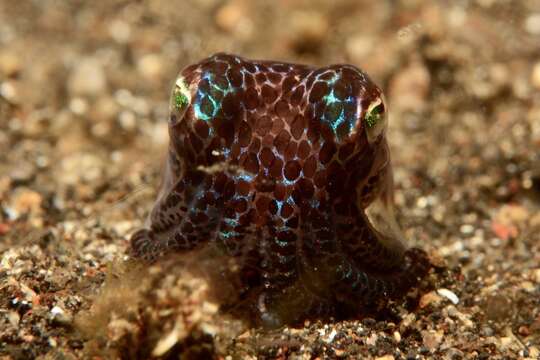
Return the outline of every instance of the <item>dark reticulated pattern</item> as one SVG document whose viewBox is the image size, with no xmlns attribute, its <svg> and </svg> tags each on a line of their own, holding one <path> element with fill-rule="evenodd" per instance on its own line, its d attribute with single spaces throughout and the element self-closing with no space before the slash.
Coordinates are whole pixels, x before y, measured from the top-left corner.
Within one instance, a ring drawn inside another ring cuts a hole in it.
<svg viewBox="0 0 540 360">
<path fill-rule="evenodd" d="M 397 242 L 381 241 L 383 236 L 369 223 L 364 210 L 373 200 L 382 196 L 391 174 L 389 161 L 376 161 L 389 158 L 384 132 L 373 141 L 368 141 L 362 120 L 369 105 L 382 96 L 381 92 L 362 71 L 350 65 L 336 65 L 320 68 L 266 61 L 252 61 L 228 54 L 217 54 L 182 70 L 173 92 L 169 127 L 170 143 L 164 183 L 149 220 L 150 228 L 140 230 L 132 236 L 131 255 L 152 261 L 163 253 L 191 250 L 203 243 L 212 242 L 223 248 L 229 255 L 240 259 L 246 275 L 246 287 L 261 287 L 256 303 L 262 320 L 277 325 L 285 321 L 300 319 L 310 311 L 330 304 L 349 303 L 360 304 L 397 296 L 416 283 L 428 268 L 425 254 L 417 249 L 407 250 Z"/>
</svg>

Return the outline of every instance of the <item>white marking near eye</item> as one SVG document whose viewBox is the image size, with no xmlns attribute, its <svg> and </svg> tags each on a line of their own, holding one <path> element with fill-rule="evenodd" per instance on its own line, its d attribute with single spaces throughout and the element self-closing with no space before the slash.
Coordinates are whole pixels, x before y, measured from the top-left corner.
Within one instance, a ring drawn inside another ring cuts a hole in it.
<svg viewBox="0 0 540 360">
<path fill-rule="evenodd" d="M 379 98 L 377 98 L 377 99 L 370 103 L 370 105 L 368 107 L 367 113 L 371 112 L 374 108 L 382 103 L 382 100 Z"/>
<path fill-rule="evenodd" d="M 175 85 L 175 91 L 178 91 L 187 98 L 189 104 L 190 102 L 191 104 L 191 93 L 183 77 L 179 76 L 176 80 Z"/>
</svg>

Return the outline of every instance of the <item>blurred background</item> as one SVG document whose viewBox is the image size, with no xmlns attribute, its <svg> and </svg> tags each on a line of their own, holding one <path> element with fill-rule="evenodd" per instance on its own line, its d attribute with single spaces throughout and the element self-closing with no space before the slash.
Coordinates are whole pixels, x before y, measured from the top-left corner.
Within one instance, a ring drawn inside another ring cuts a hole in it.
<svg viewBox="0 0 540 360">
<path fill-rule="evenodd" d="M 524 350 L 529 339 L 539 339 L 540 256 L 540 0 L 379 1 L 365 0 L 185 0 L 107 1 L 1 0 L 0 5 L 0 250 L 5 271 L 12 271 L 22 253 L 36 258 L 17 270 L 15 280 L 25 274 L 35 286 L 45 281 L 32 275 L 42 267 L 51 270 L 50 286 L 64 289 L 69 281 L 56 278 L 57 270 L 81 267 L 96 274 L 95 284 L 100 285 L 106 262 L 123 257 L 129 234 L 145 220 L 159 183 L 161 164 L 168 141 L 166 123 L 171 85 L 179 69 L 216 52 L 230 52 L 251 58 L 325 65 L 346 62 L 364 69 L 383 89 L 390 104 L 389 138 L 394 162 L 398 216 L 410 243 L 435 252 L 452 266 L 461 266 L 464 276 L 458 290 L 468 293 L 460 304 L 476 308 L 480 320 L 491 321 L 491 335 L 509 330 L 520 339 L 512 355 Z M 74 313 L 85 303 L 65 305 L 78 291 L 69 287 L 66 295 L 56 295 L 55 300 Z M 41 259 L 54 247 L 53 255 L 66 257 L 54 266 Z M 58 247 L 69 247 L 69 252 L 58 251 Z"/>
</svg>

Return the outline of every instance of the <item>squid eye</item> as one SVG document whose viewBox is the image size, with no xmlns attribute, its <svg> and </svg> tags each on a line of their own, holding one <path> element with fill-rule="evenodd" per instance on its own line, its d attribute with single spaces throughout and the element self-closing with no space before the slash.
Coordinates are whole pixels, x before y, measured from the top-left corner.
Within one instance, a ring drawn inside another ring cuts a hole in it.
<svg viewBox="0 0 540 360">
<path fill-rule="evenodd" d="M 365 126 L 368 139 L 370 143 L 374 142 L 384 131 L 386 127 L 386 116 L 384 104 L 382 99 L 378 98 L 370 104 L 366 112 L 364 119 Z"/>
<path fill-rule="evenodd" d="M 176 81 L 172 94 L 171 99 L 171 118 L 175 117 L 178 120 L 182 118 L 186 111 L 191 101 L 191 94 L 189 90 L 188 86 L 182 77 L 178 77 Z"/>
</svg>

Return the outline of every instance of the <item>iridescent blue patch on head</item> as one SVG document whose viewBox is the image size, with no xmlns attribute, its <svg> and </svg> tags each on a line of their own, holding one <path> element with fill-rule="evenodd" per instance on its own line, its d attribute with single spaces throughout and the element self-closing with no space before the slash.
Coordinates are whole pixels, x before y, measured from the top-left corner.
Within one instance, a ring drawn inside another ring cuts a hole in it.
<svg viewBox="0 0 540 360">
<path fill-rule="evenodd" d="M 328 93 L 323 98 L 325 105 L 325 109 L 322 117 L 322 121 L 328 124 L 338 139 L 340 139 L 350 134 L 357 121 L 356 108 L 356 98 L 351 95 L 351 89 L 350 85 L 343 82 L 339 75 L 335 74 L 332 78 L 326 81 L 328 85 Z"/>
<path fill-rule="evenodd" d="M 237 232 L 233 231 L 220 231 L 219 234 L 220 237 L 224 239 L 228 239 L 233 238 L 236 236 L 241 235 Z"/>
<path fill-rule="evenodd" d="M 226 95 L 235 91 L 236 89 L 231 83 L 229 79 L 222 75 L 217 75 L 207 70 L 201 77 L 201 84 L 197 90 L 194 107 L 195 116 L 199 119 L 206 121 L 210 121 L 215 118 L 222 108 L 223 100 Z"/>
</svg>

